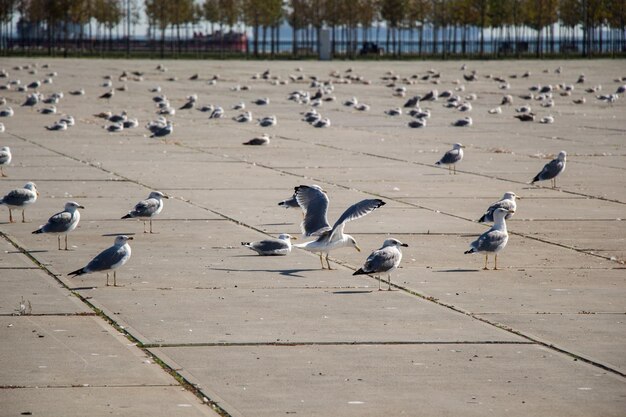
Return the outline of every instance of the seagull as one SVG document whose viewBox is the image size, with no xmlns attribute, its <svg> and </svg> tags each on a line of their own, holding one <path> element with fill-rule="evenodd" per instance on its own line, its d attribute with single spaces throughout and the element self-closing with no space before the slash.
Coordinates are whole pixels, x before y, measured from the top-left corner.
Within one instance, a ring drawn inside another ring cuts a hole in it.
<svg viewBox="0 0 626 417">
<path fill-rule="evenodd" d="M 397 107 L 399 108 L 390 109 L 385 111 L 384 113 L 389 116 L 398 116 L 402 115 L 402 111 L 401 108 Z"/>
<path fill-rule="evenodd" d="M 264 134 L 258 137 L 256 137 L 248 141 L 243 143 L 245 145 L 268 145 L 270 142 L 270 138 L 268 134 L 264 132 Z"/>
<path fill-rule="evenodd" d="M 150 137 L 150 138 L 159 137 L 164 137 L 171 134 L 173 131 L 173 124 L 171 121 L 167 121 L 165 125 L 157 130 L 156 129 Z"/>
<path fill-rule="evenodd" d="M 407 108 L 411 108 L 416 106 L 418 105 L 420 100 L 421 100 L 421 96 L 417 95 L 419 96 L 414 96 L 408 100 L 404 103 L 403 107 Z"/>
<path fill-rule="evenodd" d="M 68 127 L 70 126 L 74 126 L 75 124 L 75 120 L 73 116 L 69 115 L 63 115 L 59 121 L 64 122 L 65 122 Z"/>
<path fill-rule="evenodd" d="M 12 190 L 3 197 L 0 201 L 0 205 L 6 205 L 9 211 L 9 222 L 13 224 L 12 209 L 22 209 L 22 223 L 26 222 L 24 213 L 26 206 L 35 203 L 39 194 L 34 183 L 29 181 L 23 188 Z"/>
<path fill-rule="evenodd" d="M 548 115 L 541 118 L 540 123 L 545 124 L 550 124 L 554 123 L 555 118 L 551 115 Z"/>
<path fill-rule="evenodd" d="M 543 167 L 542 171 L 535 176 L 531 182 L 533 184 L 538 181 L 541 181 L 550 179 L 552 183 L 552 188 L 556 188 L 556 177 L 562 173 L 565 169 L 566 165 L 566 151 L 560 151 L 557 157 L 548 163 Z"/>
<path fill-rule="evenodd" d="M 360 103 L 356 105 L 355 104 L 354 108 L 359 111 L 368 111 L 370 110 L 370 106 L 366 104 L 362 103 Z"/>
<path fill-rule="evenodd" d="M 32 233 L 35 234 L 48 233 L 57 234 L 58 246 L 58 250 L 61 250 L 61 235 L 65 235 L 65 250 L 68 250 L 68 234 L 76 228 L 80 220 L 80 214 L 78 210 L 79 208 L 84 209 L 85 207 L 73 201 L 68 201 L 64 207 L 64 211 L 57 213 L 50 217 L 47 223 Z"/>
<path fill-rule="evenodd" d="M 470 244 L 470 249 L 464 252 L 465 254 L 478 253 L 485 253 L 485 261 L 484 270 L 488 270 L 487 266 L 489 253 L 494 253 L 495 257 L 493 270 L 497 270 L 497 254 L 506 246 L 508 239 L 508 234 L 505 219 L 506 214 L 513 214 L 513 211 L 502 208 L 498 208 L 493 212 L 494 224 L 488 231 L 484 233 L 476 240 Z"/>
<path fill-rule="evenodd" d="M 505 193 L 502 199 L 490 205 L 486 211 L 478 221 L 479 223 L 488 222 L 494 222 L 494 217 L 493 215 L 496 209 L 501 208 L 515 212 L 516 210 L 516 198 L 521 198 L 513 192 L 510 191 Z M 513 213 L 507 213 L 505 218 L 508 219 L 512 216 Z"/>
<path fill-rule="evenodd" d="M 4 166 L 8 166 L 10 163 L 12 159 L 12 155 L 9 147 L 5 146 L 0 149 L 0 176 L 3 177 L 7 177 L 3 170 Z"/>
<path fill-rule="evenodd" d="M 108 117 L 108 121 L 115 123 L 127 121 L 128 115 L 126 111 L 124 109 L 119 115 L 117 114 L 112 114 L 112 115 Z"/>
<path fill-rule="evenodd" d="M 50 126 L 46 126 L 46 129 L 50 131 L 60 131 L 67 130 L 67 128 L 68 126 L 66 121 L 65 120 L 61 120 L 57 122 Z"/>
<path fill-rule="evenodd" d="M 213 119 L 222 118 L 224 114 L 224 111 L 222 107 L 218 106 L 214 108 L 214 109 L 209 117 L 211 119 Z"/>
<path fill-rule="evenodd" d="M 115 92 L 114 90 L 111 90 L 107 92 L 98 97 L 100 99 L 104 99 L 109 100 L 113 97 Z"/>
<path fill-rule="evenodd" d="M 349 107 L 353 107 L 357 105 L 358 103 L 358 99 L 355 97 L 351 97 L 353 98 L 347 100 L 342 104 L 345 106 Z"/>
<path fill-rule="evenodd" d="M 331 229 L 327 220 L 327 213 L 329 200 L 326 194 L 319 187 L 302 185 L 295 188 L 295 196 L 305 216 L 301 226 L 304 236 L 317 236 L 318 239 L 293 246 L 313 252 L 319 253 L 322 269 L 325 269 L 322 256 L 326 252 L 326 260 L 329 270 L 332 269 L 328 260 L 329 252 L 342 247 L 354 247 L 357 251 L 361 251 L 354 238 L 344 233 L 345 223 L 365 216 L 386 203 L 379 199 L 365 199 L 349 207 L 339 218 Z"/>
<path fill-rule="evenodd" d="M 502 109 L 499 105 L 498 107 L 493 108 L 489 110 L 488 111 L 489 114 L 500 114 L 502 113 Z"/>
<path fill-rule="evenodd" d="M 158 191 L 154 191 L 149 194 L 148 198 L 137 203 L 134 208 L 120 219 L 135 218 L 142 218 L 144 225 L 144 233 L 148 233 L 146 230 L 146 219 L 148 219 L 150 224 L 150 229 L 149 233 L 153 233 L 152 226 L 152 218 L 160 213 L 163 208 L 163 198 L 167 199 L 169 197 Z"/>
<path fill-rule="evenodd" d="M 388 290 L 391 290 L 391 273 L 397 269 L 402 259 L 402 253 L 399 247 L 408 247 L 408 245 L 393 238 L 389 238 L 384 241 L 381 248 L 371 253 L 365 262 L 364 266 L 352 274 L 355 275 L 376 274 L 388 273 Z M 379 292 L 381 289 L 380 285 L 381 281 L 379 278 Z"/>
<path fill-rule="evenodd" d="M 421 98 L 420 101 L 435 101 L 438 99 L 439 93 L 438 95 L 438 90 L 431 90 L 431 91 Z"/>
<path fill-rule="evenodd" d="M 329 118 L 323 118 L 315 121 L 311 124 L 316 128 L 326 128 L 330 126 L 331 124 L 331 122 Z"/>
<path fill-rule="evenodd" d="M 263 127 L 267 127 L 274 126 L 277 124 L 277 120 L 276 116 L 272 115 L 272 116 L 265 117 L 261 119 L 258 120 L 259 125 Z"/>
<path fill-rule="evenodd" d="M 39 95 L 35 93 L 28 95 L 25 101 L 21 106 L 25 106 L 32 107 L 36 105 L 39 101 Z"/>
<path fill-rule="evenodd" d="M 81 89 L 69 91 L 69 94 L 72 95 L 85 95 L 85 91 L 82 87 Z"/>
<path fill-rule="evenodd" d="M 455 143 L 452 149 L 446 152 L 440 160 L 435 163 L 435 165 L 447 165 L 449 169 L 449 173 L 452 173 L 451 169 L 454 168 L 454 173 L 456 176 L 456 164 L 462 160 L 464 154 L 463 149 L 465 146 L 459 143 Z"/>
<path fill-rule="evenodd" d="M 263 256 L 281 256 L 288 255 L 291 251 L 292 246 L 291 243 L 291 239 L 297 239 L 289 234 L 280 234 L 277 240 L 269 239 L 253 242 L 241 242 L 242 245 L 249 248 L 254 251 Z"/>
<path fill-rule="evenodd" d="M 414 119 L 416 120 L 411 120 L 408 124 L 409 127 L 414 128 L 421 128 L 426 126 L 427 124 L 427 120 L 425 119 Z"/>
<path fill-rule="evenodd" d="M 117 286 L 116 279 L 116 269 L 124 265 L 131 258 L 131 249 L 128 243 L 128 240 L 133 240 L 133 238 L 125 235 L 120 235 L 115 238 L 114 245 L 103 251 L 99 254 L 84 267 L 69 273 L 68 276 L 78 276 L 95 272 L 106 272 L 107 278 L 106 285 L 109 286 L 109 271 L 113 271 L 113 286 Z"/>
<path fill-rule="evenodd" d="M 240 123 L 244 123 L 252 121 L 252 113 L 249 111 L 247 111 L 235 117 L 232 119 Z"/>
<path fill-rule="evenodd" d="M 39 112 L 42 114 L 56 114 L 57 112 L 56 106 L 52 105 L 52 106 L 40 109 Z"/>
<path fill-rule="evenodd" d="M 532 113 L 524 113 L 519 115 L 515 115 L 514 118 L 516 118 L 523 122 L 530 122 L 534 121 L 535 117 L 534 113 L 530 112 Z"/>
<path fill-rule="evenodd" d="M 245 104 L 244 102 L 240 102 L 232 106 L 232 109 L 235 110 L 244 110 L 245 108 Z"/>
<path fill-rule="evenodd" d="M 124 130 L 124 125 L 121 123 L 114 123 L 112 124 L 104 127 L 109 132 L 119 132 Z"/>
<path fill-rule="evenodd" d="M 0 110 L 0 117 L 12 117 L 14 116 L 14 112 L 12 108 L 11 107 L 7 107 L 7 108 Z"/>
<path fill-rule="evenodd" d="M 124 129 L 129 128 L 135 128 L 139 126 L 139 123 L 137 118 L 130 118 L 123 122 L 122 124 L 124 128 Z"/>
<path fill-rule="evenodd" d="M 194 108 L 197 100 L 197 95 L 194 94 L 188 97 L 187 96 L 187 101 L 184 105 L 180 107 L 181 110 Z"/>
<path fill-rule="evenodd" d="M 467 127 L 472 126 L 473 122 L 472 118 L 468 116 L 462 119 L 459 119 L 452 123 L 452 126 L 459 127 Z"/>
<path fill-rule="evenodd" d="M 264 98 L 257 99 L 253 101 L 251 101 L 255 104 L 260 106 L 264 105 L 268 105 L 270 103 L 270 99 L 266 97 Z"/>
</svg>

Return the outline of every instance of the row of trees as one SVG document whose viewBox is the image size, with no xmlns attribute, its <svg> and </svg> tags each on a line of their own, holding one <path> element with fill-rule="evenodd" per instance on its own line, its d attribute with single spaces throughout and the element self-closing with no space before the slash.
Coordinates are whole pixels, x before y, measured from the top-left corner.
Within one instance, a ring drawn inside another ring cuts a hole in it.
<svg viewBox="0 0 626 417">
<path fill-rule="evenodd" d="M 280 28 L 284 21 L 292 27 L 292 51 L 295 56 L 304 49 L 314 51 L 319 41 L 321 28 L 330 28 L 334 45 L 346 45 L 345 54 L 354 55 L 360 41 L 379 40 L 383 29 L 387 52 L 399 54 L 403 51 L 403 43 L 416 47 L 418 53 L 485 53 L 487 42 L 493 43 L 489 49 L 504 51 L 532 41 L 536 53 L 555 52 L 555 41 L 573 43 L 582 32 L 582 53 L 590 53 L 606 44 L 624 46 L 626 31 L 626 0 L 203 0 L 0 0 L 0 38 L 8 34 L 15 15 L 40 37 L 43 30 L 53 48 L 55 39 L 66 38 L 70 27 L 79 27 L 78 42 L 82 43 L 85 28 L 89 29 L 89 38 L 93 38 L 92 25 L 96 28 L 95 37 L 113 37 L 113 31 L 121 32 L 129 39 L 142 14 L 146 15 L 149 37 L 153 39 L 159 34 L 162 49 L 165 45 L 167 30 L 179 41 L 189 37 L 190 28 L 210 27 L 209 32 L 251 29 L 253 35 L 252 51 L 255 55 L 266 50 L 268 43 L 272 53 L 278 51 Z"/>
</svg>

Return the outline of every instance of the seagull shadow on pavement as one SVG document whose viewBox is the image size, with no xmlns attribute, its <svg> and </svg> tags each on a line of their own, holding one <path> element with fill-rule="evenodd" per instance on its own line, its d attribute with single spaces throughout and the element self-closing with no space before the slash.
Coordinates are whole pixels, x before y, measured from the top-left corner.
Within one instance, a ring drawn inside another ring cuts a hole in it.
<svg viewBox="0 0 626 417">
<path fill-rule="evenodd" d="M 213 268 L 209 267 L 209 269 L 217 271 L 238 272 L 259 272 L 278 273 L 281 275 L 292 277 L 304 278 L 306 277 L 297 273 L 304 272 L 317 271 L 320 269 L 245 269 L 223 268 Z"/>
<path fill-rule="evenodd" d="M 480 269 L 449 269 L 445 270 L 439 270 L 433 271 L 438 273 L 457 272 L 479 272 L 482 270 Z"/>
</svg>

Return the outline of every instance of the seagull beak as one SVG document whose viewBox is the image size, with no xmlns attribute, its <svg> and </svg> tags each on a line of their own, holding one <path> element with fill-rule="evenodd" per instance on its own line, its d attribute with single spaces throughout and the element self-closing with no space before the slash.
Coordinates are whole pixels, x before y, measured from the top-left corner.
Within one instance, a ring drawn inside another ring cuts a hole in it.
<svg viewBox="0 0 626 417">
<path fill-rule="evenodd" d="M 357 245 L 354 246 L 357 251 L 360 252 L 361 252 L 361 248 Z"/>
<path fill-rule="evenodd" d="M 80 205 L 78 206 L 77 207 L 77 208 L 84 209 L 85 209 L 85 207 L 81 205 Z"/>
<path fill-rule="evenodd" d="M 522 199 L 522 197 L 518 195 L 515 195 L 515 198 L 518 199 Z"/>
<path fill-rule="evenodd" d="M 409 245 L 405 243 L 401 244 L 402 247 L 408 247 Z"/>
<path fill-rule="evenodd" d="M 131 236 L 130 236 L 126 239 L 129 240 L 133 240 L 135 239 Z"/>
<path fill-rule="evenodd" d="M 510 214 L 514 214 L 515 212 L 515 210 L 508 210 L 507 212 Z"/>
<path fill-rule="evenodd" d="M 163 195 L 163 198 L 168 199 L 172 198 L 168 195 Z"/>
</svg>

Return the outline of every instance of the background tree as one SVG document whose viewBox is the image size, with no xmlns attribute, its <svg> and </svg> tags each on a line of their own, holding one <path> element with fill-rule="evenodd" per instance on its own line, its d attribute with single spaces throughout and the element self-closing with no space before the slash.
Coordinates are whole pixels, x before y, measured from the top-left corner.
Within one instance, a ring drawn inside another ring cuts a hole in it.
<svg viewBox="0 0 626 417">
<path fill-rule="evenodd" d="M 393 40 L 393 45 L 395 46 L 394 55 L 399 55 L 400 49 L 398 38 L 398 30 L 400 26 L 405 20 L 407 9 L 407 0 L 381 0 L 380 12 L 381 16 L 387 23 L 387 35 L 386 50 L 390 51 L 390 34 Z"/>
</svg>

